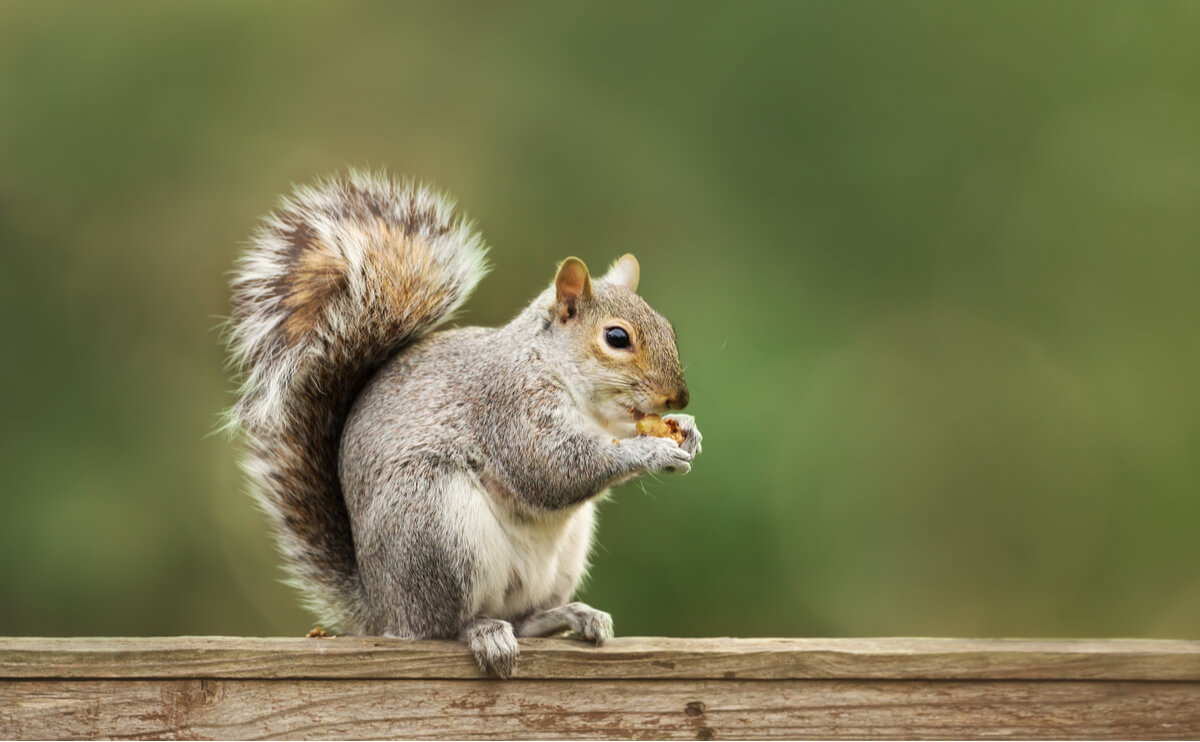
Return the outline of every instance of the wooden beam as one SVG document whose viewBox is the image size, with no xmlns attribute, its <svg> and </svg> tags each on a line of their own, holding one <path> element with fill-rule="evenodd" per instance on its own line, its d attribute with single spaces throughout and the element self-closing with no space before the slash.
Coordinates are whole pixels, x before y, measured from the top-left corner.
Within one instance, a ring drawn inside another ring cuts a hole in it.
<svg viewBox="0 0 1200 742">
<path fill-rule="evenodd" d="M 369 737 L 438 738 L 776 738 L 981 737 L 1192 738 L 1200 736 L 1200 642 L 1147 640 L 1049 641 L 916 639 L 683 639 L 621 638 L 599 649 L 569 640 L 524 640 L 517 678 L 506 682 L 482 679 L 468 652 L 458 643 L 347 637 L 332 639 L 189 638 L 141 639 L 0 639 L 0 736 L 11 738 L 154 737 L 158 738 Z"/>
</svg>

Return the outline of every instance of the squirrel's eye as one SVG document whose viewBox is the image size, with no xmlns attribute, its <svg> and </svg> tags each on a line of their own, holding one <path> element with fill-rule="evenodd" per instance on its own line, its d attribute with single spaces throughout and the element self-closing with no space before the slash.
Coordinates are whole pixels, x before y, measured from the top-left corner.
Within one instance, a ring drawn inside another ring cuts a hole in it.
<svg viewBox="0 0 1200 742">
<path fill-rule="evenodd" d="M 605 339 L 608 345 L 615 349 L 628 349 L 631 345 L 630 337 L 627 331 L 620 327 L 610 327 L 605 330 Z"/>
</svg>

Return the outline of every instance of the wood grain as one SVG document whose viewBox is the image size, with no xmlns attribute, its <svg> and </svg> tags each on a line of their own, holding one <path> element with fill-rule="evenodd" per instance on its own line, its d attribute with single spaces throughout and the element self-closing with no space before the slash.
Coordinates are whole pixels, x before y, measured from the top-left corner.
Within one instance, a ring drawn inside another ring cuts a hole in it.
<svg viewBox="0 0 1200 742">
<path fill-rule="evenodd" d="M 660 738 L 664 739 L 779 738 L 1132 738 L 1145 739 L 1200 738 L 1200 642 L 1139 640 L 1053 641 L 921 639 L 619 639 L 599 649 L 569 640 L 523 640 L 519 675 L 509 682 L 483 679 L 466 649 L 458 643 L 346 637 L 335 639 L 184 638 L 144 639 L 0 639 L 0 738 L 412 738 L 427 739 Z"/>
<path fill-rule="evenodd" d="M 854 681 L 838 680 L 730 681 L 634 680 L 536 681 L 349 680 L 101 680 L 69 682 L 26 680 L 0 682 L 0 735 L 11 738 L 195 738 L 240 739 L 298 738 L 529 739 L 566 738 L 759 739 L 814 738 L 1195 738 L 1200 732 L 1200 685 L 1189 683 L 1062 681 Z"/>
<path fill-rule="evenodd" d="M 1200 681 L 1200 641 L 1132 640 L 979 640 L 887 638 L 879 639 L 706 639 L 618 638 L 599 648 L 565 639 L 521 639 L 520 679 L 617 679 L 650 678 L 705 679 L 1083 679 Z M 0 678 L 387 678 L 464 679 L 481 677 L 467 649 L 459 642 L 350 637 L 326 639 L 280 638 L 177 637 L 173 638 L 0 638 Z"/>
</svg>

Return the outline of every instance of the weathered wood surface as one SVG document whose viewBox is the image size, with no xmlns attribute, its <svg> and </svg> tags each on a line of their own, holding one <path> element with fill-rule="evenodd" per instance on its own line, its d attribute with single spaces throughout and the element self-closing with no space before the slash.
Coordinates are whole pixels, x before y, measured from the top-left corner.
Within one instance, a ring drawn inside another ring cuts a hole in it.
<svg viewBox="0 0 1200 742">
<path fill-rule="evenodd" d="M 1191 683 L 996 681 L 679 681 L 522 681 L 352 680 L 249 680 L 83 681 L 68 683 L 23 680 L 0 684 L 0 733 L 10 738 L 189 738 L 232 739 L 303 738 L 451 738 L 455 739 L 638 738 L 686 739 L 929 738 L 1015 737 L 1020 738 L 1195 738 L 1199 730 L 1200 691 Z"/>
<path fill-rule="evenodd" d="M 691 639 L 627 637 L 614 639 L 601 647 L 560 639 L 523 639 L 517 677 L 544 679 L 623 679 L 646 678 L 709 679 L 1080 679 L 1200 681 L 1200 641 L 1134 640 L 976 640 L 904 638 L 865 639 Z M 0 638 L 0 678 L 313 678 L 478 679 L 479 671 L 463 644 L 452 641 L 413 641 L 367 637 L 344 637 L 325 639 L 205 637 L 165 638 Z"/>
<path fill-rule="evenodd" d="M 0 639 L 0 738 L 683 738 L 1200 738 L 1200 641 L 1039 641 L 900 639 L 618 639 L 600 649 L 565 640 L 523 640 L 518 677 L 509 681 L 482 680 L 467 651 L 460 644 L 347 637 L 325 640 L 208 638 L 140 639 Z"/>
</svg>

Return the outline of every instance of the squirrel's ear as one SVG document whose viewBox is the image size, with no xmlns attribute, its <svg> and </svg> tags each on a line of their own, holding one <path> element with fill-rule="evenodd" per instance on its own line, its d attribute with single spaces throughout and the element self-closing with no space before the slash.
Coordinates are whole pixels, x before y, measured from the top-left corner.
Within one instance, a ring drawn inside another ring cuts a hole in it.
<svg viewBox="0 0 1200 742">
<path fill-rule="evenodd" d="M 625 254 L 616 260 L 602 279 L 608 283 L 626 288 L 631 291 L 636 292 L 640 275 L 640 266 L 636 258 L 631 254 Z"/>
<path fill-rule="evenodd" d="M 593 295 L 590 277 L 587 267 L 579 258 L 569 257 L 560 265 L 555 279 L 556 297 L 556 315 L 562 322 L 575 316 L 580 301 L 590 299 Z"/>
</svg>

